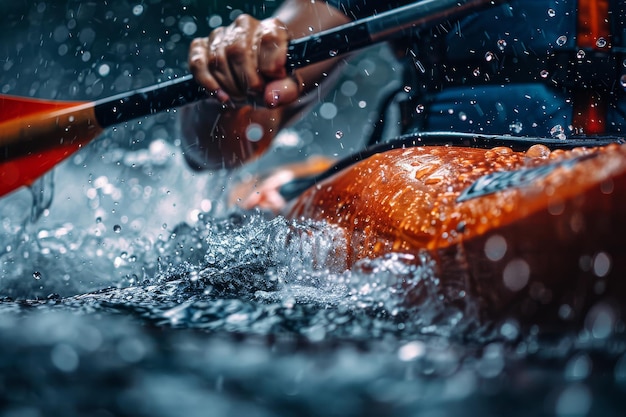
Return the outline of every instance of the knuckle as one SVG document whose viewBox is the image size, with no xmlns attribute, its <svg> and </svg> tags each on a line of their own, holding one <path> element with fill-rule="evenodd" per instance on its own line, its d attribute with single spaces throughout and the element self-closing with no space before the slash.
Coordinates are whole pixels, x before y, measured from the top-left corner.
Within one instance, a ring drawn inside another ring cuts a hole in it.
<svg viewBox="0 0 626 417">
<path fill-rule="evenodd" d="M 234 23 L 237 26 L 242 26 L 246 27 L 249 26 L 250 21 L 253 19 L 252 16 L 248 15 L 249 14 L 242 13 L 235 18 Z"/>
</svg>

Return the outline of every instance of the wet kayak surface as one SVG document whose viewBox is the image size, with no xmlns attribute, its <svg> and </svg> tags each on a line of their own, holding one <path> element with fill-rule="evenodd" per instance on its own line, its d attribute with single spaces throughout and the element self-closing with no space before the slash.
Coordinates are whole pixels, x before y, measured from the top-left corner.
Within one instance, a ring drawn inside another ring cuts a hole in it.
<svg viewBox="0 0 626 417">
<path fill-rule="evenodd" d="M 431 258 L 423 254 L 392 254 L 346 267 L 342 232 L 326 224 L 229 209 L 223 204 L 225 189 L 248 174 L 194 173 L 185 166 L 178 139 L 175 111 L 112 129 L 39 182 L 0 200 L 0 414 L 4 416 L 201 416 L 416 416 L 499 415 L 616 416 L 624 414 L 622 398 L 626 389 L 626 346 L 624 323 L 612 305 L 596 304 L 577 329 L 544 334 L 537 328 L 523 329 L 513 317 L 495 324 L 478 320 L 475 300 L 461 291 L 452 293 L 440 283 Z M 237 16 L 237 11 L 269 13 L 274 2 L 263 8 L 243 3 L 215 5 L 216 11 L 185 2 L 174 5 L 157 2 L 64 3 L 0 4 L 12 23 L 3 29 L 2 93 L 66 100 L 91 100 L 185 73 L 186 46 L 192 37 Z M 361 136 L 361 124 L 374 104 L 364 90 L 375 90 L 386 84 L 394 69 L 381 64 L 389 58 L 384 50 L 352 62 L 347 70 L 354 80 L 372 83 L 360 89 L 353 81 L 341 81 L 332 99 L 320 104 L 295 134 L 287 133 L 268 157 L 281 161 L 319 151 L 320 138 L 331 137 L 325 145 L 330 154 L 349 150 L 350 135 Z M 404 296 L 409 289 L 422 303 L 408 305 Z M 348 103 L 352 111 L 336 112 Z"/>
</svg>

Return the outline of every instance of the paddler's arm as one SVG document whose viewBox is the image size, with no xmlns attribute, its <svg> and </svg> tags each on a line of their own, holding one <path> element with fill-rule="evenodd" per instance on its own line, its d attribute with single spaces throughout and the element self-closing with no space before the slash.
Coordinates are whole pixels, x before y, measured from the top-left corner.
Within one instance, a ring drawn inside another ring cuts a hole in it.
<svg viewBox="0 0 626 417">
<path fill-rule="evenodd" d="M 189 55 L 189 66 L 196 79 L 217 99 L 203 101 L 182 109 L 181 122 L 183 141 L 183 151 L 191 167 L 198 169 L 213 169 L 237 167 L 266 150 L 276 133 L 307 105 L 307 94 L 317 98 L 316 91 L 322 80 L 337 64 L 332 60 L 300 69 L 294 74 L 288 74 L 285 68 L 288 41 L 349 22 L 348 16 L 322 1 L 302 0 L 286 0 L 271 18 L 260 21 L 248 15 L 240 15 L 231 26 L 217 28 L 208 37 L 195 39 L 191 45 Z"/>
</svg>

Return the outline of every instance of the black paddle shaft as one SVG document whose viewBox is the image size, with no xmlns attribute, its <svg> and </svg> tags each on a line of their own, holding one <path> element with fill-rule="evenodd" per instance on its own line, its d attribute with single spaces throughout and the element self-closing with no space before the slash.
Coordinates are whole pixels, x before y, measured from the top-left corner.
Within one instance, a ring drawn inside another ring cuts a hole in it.
<svg viewBox="0 0 626 417">
<path fill-rule="evenodd" d="M 499 0 L 422 0 L 417 2 L 325 31 L 291 41 L 288 46 L 287 68 L 290 73 L 299 68 L 351 52 L 382 41 L 388 40 L 410 29 L 430 27 L 448 18 L 461 16 L 481 7 L 498 4 Z M 186 75 L 182 77 L 96 101 L 94 110 L 99 125 L 104 128 L 207 98 L 207 92 L 195 82 L 192 75 Z"/>
</svg>

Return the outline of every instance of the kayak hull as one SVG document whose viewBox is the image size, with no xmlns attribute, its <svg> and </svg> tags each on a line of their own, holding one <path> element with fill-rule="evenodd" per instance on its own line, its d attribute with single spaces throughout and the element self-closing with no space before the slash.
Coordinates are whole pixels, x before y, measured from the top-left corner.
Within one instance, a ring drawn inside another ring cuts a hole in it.
<svg viewBox="0 0 626 417">
<path fill-rule="evenodd" d="M 378 257 L 392 252 L 413 254 L 426 253 L 436 261 L 437 274 L 442 284 L 455 292 L 464 291 L 477 302 L 481 317 L 489 320 L 513 317 L 527 323 L 578 322 L 600 301 L 626 306 L 626 145 L 611 145 L 601 148 L 551 152 L 543 146 L 533 146 L 526 152 L 514 152 L 508 148 L 480 149 L 460 147 L 426 146 L 392 150 L 370 157 L 343 170 L 308 190 L 291 205 L 288 215 L 295 218 L 303 217 L 327 222 L 343 229 L 347 240 L 346 263 L 352 264 L 360 259 Z M 408 303 L 417 302 L 409 292 L 406 297 Z"/>
</svg>

